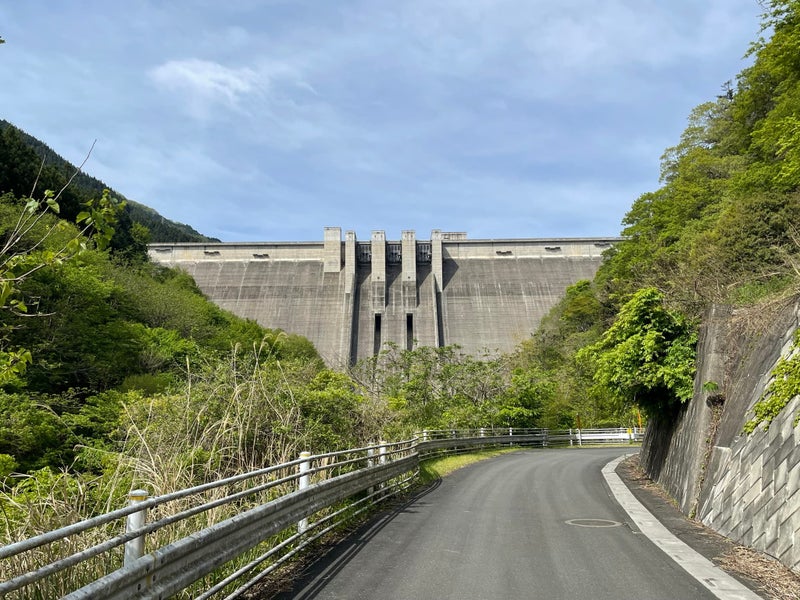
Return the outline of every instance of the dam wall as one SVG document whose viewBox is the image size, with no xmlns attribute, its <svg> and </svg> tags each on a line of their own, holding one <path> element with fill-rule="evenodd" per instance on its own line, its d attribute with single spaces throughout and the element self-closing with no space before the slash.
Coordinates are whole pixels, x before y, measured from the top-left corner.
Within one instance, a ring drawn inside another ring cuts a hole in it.
<svg viewBox="0 0 800 600">
<path fill-rule="evenodd" d="M 414 231 L 403 231 L 399 241 L 387 240 L 384 231 L 373 231 L 369 241 L 360 242 L 351 230 L 342 238 L 340 227 L 325 228 L 322 242 L 151 244 L 148 251 L 152 261 L 185 270 L 212 301 L 239 316 L 255 320 L 263 326 L 305 336 L 311 340 L 329 365 L 343 366 L 376 354 L 387 342 L 401 347 L 458 345 L 470 354 L 508 352 L 534 332 L 543 316 L 562 298 L 566 287 L 582 279 L 592 279 L 606 251 L 618 238 L 468 240 L 466 234 L 433 230 L 430 240 L 417 240 Z"/>
</svg>

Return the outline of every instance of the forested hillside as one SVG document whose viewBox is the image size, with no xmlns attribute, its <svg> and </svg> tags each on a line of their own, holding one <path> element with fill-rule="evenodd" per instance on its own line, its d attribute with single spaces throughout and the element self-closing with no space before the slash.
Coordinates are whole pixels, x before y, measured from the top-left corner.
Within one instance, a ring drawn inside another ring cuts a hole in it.
<svg viewBox="0 0 800 600">
<path fill-rule="evenodd" d="M 59 190 L 72 178 L 72 182 L 62 195 L 62 215 L 69 219 L 77 214 L 79 205 L 93 197 L 99 197 L 108 186 L 83 171 L 77 172 L 75 166 L 64 159 L 43 142 L 31 136 L 4 120 L 0 120 L 0 194 L 9 192 L 18 196 L 31 194 L 32 188 L 38 177 L 37 189 L 41 191 L 48 189 Z M 126 202 L 125 214 L 117 234 L 119 238 L 125 238 L 132 224 L 137 223 L 145 227 L 149 233 L 148 242 L 190 242 L 219 241 L 199 233 L 190 226 L 168 220 L 149 207 L 127 199 L 120 193 L 110 189 L 111 196 Z M 119 244 L 124 245 L 124 241 L 120 239 Z"/>
<path fill-rule="evenodd" d="M 752 335 L 757 335 L 769 318 L 771 308 L 797 296 L 800 253 L 800 1 L 774 0 L 764 3 L 763 36 L 748 50 L 753 62 L 732 81 L 723 85 L 718 96 L 693 109 L 681 139 L 662 156 L 661 188 L 638 197 L 624 218 L 622 234 L 628 239 L 615 247 L 593 281 L 574 286 L 532 339 L 521 346 L 520 357 L 528 367 L 544 369 L 559 391 L 557 403 L 548 408 L 551 423 L 574 423 L 577 415 L 584 415 L 584 423 L 614 415 L 623 419 L 640 409 L 652 415 L 667 415 L 691 397 L 696 330 L 704 310 L 711 302 L 754 307 L 749 313 Z"/>
</svg>

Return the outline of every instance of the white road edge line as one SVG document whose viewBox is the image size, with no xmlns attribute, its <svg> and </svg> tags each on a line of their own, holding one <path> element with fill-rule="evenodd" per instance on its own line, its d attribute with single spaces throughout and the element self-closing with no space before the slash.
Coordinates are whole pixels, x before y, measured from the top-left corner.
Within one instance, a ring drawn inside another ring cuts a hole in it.
<svg viewBox="0 0 800 600">
<path fill-rule="evenodd" d="M 641 532 L 694 578 L 721 600 L 762 600 L 762 597 L 758 595 L 704 557 L 674 535 L 649 512 L 634 496 L 615 471 L 618 464 L 630 454 L 613 459 L 603 467 L 602 473 L 616 500 L 628 514 Z"/>
</svg>

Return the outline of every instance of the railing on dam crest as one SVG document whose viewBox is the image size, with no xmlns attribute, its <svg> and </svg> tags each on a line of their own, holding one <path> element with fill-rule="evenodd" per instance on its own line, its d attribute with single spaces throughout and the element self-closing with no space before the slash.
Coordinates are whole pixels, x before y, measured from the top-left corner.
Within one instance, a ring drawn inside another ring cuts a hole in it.
<svg viewBox="0 0 800 600">
<path fill-rule="evenodd" d="M 439 452 L 462 451 L 484 446 L 511 445 L 529 446 L 576 445 L 603 443 L 633 443 L 642 440 L 642 429 L 617 429 L 552 431 L 544 429 L 483 428 L 476 430 L 433 430 L 420 432 L 414 439 L 316 455 L 304 453 L 297 460 L 151 498 L 145 490 L 133 490 L 126 507 L 25 540 L 0 547 L 0 595 L 11 598 L 127 599 L 134 598 L 167 598 L 188 588 L 194 598 L 237 598 L 306 547 L 370 507 L 408 488 L 417 474 L 420 459 Z M 145 555 L 145 545 L 153 549 Z"/>
</svg>

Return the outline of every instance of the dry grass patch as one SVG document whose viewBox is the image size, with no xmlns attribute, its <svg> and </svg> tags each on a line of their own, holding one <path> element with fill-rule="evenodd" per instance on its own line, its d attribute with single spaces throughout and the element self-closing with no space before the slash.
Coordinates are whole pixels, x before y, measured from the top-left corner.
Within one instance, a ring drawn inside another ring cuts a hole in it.
<svg viewBox="0 0 800 600">
<path fill-rule="evenodd" d="M 725 570 L 744 576 L 759 583 L 772 600 L 795 600 L 800 598 L 800 577 L 776 559 L 750 548 L 737 546 L 714 560 Z"/>
</svg>

